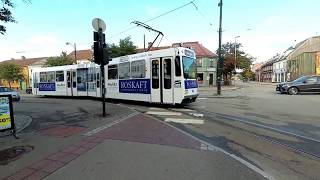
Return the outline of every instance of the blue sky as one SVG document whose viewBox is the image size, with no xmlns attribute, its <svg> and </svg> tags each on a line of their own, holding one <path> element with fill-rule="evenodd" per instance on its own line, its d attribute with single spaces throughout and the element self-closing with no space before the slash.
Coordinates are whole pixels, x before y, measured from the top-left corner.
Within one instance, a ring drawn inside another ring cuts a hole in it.
<svg viewBox="0 0 320 180">
<path fill-rule="evenodd" d="M 122 0 L 31 0 L 32 4 L 27 4 L 20 0 L 15 0 L 16 6 L 13 12 L 18 23 L 12 24 L 6 24 L 8 32 L 4 35 L 0 35 L 0 61 L 12 58 L 18 58 L 23 55 L 27 57 L 54 56 L 63 51 L 71 52 L 73 48 L 64 44 L 70 42 L 77 44 L 78 49 L 89 49 L 92 43 L 92 30 L 91 22 L 93 18 L 98 17 L 104 20 L 107 25 L 106 35 L 108 43 L 117 43 L 120 39 L 130 35 L 137 46 L 143 47 L 143 33 L 148 41 L 152 41 L 156 34 L 137 27 L 121 34 L 118 33 L 134 25 L 129 24 L 133 21 L 144 21 L 187 3 L 192 0 L 138 0 L 134 1 Z M 236 40 L 244 45 L 242 49 L 253 56 L 259 61 L 264 61 L 276 54 L 284 51 L 290 46 L 311 36 L 320 35 L 320 28 L 318 10 L 320 6 L 320 1 L 314 0 L 224 0 L 223 13 L 223 42 L 234 41 L 235 36 L 241 36 Z M 150 26 L 163 32 L 164 37 L 159 45 L 170 45 L 175 42 L 198 41 L 214 52 L 218 46 L 218 25 L 219 15 L 218 0 L 195 0 L 198 11 L 192 4 L 147 23 Z"/>
</svg>

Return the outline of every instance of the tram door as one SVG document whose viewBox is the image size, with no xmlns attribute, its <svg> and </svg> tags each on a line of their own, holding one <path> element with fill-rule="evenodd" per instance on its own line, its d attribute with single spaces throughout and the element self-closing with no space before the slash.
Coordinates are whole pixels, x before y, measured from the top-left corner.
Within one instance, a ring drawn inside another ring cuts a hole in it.
<svg viewBox="0 0 320 180">
<path fill-rule="evenodd" d="M 97 97 L 102 97 L 101 94 L 101 81 L 100 78 L 101 80 L 100 73 L 100 69 L 98 68 L 96 68 L 96 89 Z"/>
<path fill-rule="evenodd" d="M 77 95 L 80 96 L 88 96 L 87 85 L 88 87 L 88 68 L 78 68 L 77 71 L 76 75 L 77 89 Z"/>
<path fill-rule="evenodd" d="M 152 102 L 171 103 L 173 103 L 173 96 L 172 75 L 173 63 L 172 58 L 168 57 L 163 57 L 165 58 L 153 59 L 151 61 L 151 87 L 152 91 L 151 92 L 151 96 Z"/>
<path fill-rule="evenodd" d="M 162 99 L 163 103 L 168 103 L 172 104 L 174 102 L 173 99 L 173 88 L 172 84 L 173 78 L 173 69 L 174 65 L 172 59 L 173 58 L 167 57 L 163 58 L 162 59 L 162 66 L 161 71 L 162 71 L 161 75 L 162 87 L 163 98 Z"/>
<path fill-rule="evenodd" d="M 71 70 L 67 70 L 67 95 L 70 96 L 77 96 L 77 87 L 76 78 L 77 80 L 76 74 L 76 70 L 69 69 Z"/>
</svg>

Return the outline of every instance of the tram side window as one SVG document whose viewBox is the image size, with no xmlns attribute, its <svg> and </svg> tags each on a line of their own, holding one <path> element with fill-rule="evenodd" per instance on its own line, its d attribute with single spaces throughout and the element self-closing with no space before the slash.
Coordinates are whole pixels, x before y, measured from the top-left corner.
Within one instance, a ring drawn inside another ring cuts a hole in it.
<svg viewBox="0 0 320 180">
<path fill-rule="evenodd" d="M 77 86 L 77 82 L 75 81 L 76 79 L 76 73 L 74 70 L 72 73 L 72 78 L 73 88 L 76 88 Z"/>
<path fill-rule="evenodd" d="M 153 60 L 152 63 L 152 88 L 154 89 L 158 89 L 159 87 L 159 61 L 157 60 Z"/>
<path fill-rule="evenodd" d="M 70 71 L 67 71 L 67 87 L 70 88 L 71 86 L 71 76 Z"/>
<path fill-rule="evenodd" d="M 134 78 L 145 78 L 146 73 L 145 68 L 145 60 L 138 60 L 140 61 L 135 61 L 131 62 L 131 77 Z"/>
<path fill-rule="evenodd" d="M 175 61 L 175 75 L 178 77 L 182 76 L 181 75 L 181 66 L 180 57 L 178 56 L 176 56 Z"/>
<path fill-rule="evenodd" d="M 167 89 L 171 89 L 171 59 L 164 59 L 164 88 Z"/>
<path fill-rule="evenodd" d="M 40 82 L 55 82 L 55 72 L 53 71 L 51 72 L 40 72 Z"/>
<path fill-rule="evenodd" d="M 56 81 L 59 82 L 63 82 L 64 80 L 64 71 L 56 71 Z"/>
<path fill-rule="evenodd" d="M 54 71 L 52 72 L 47 72 L 47 82 L 55 82 L 55 72 Z"/>
<path fill-rule="evenodd" d="M 47 82 L 47 76 L 46 72 L 40 72 L 40 82 Z"/>
<path fill-rule="evenodd" d="M 97 88 L 100 88 L 100 73 L 98 73 L 97 72 L 96 77 Z"/>
<path fill-rule="evenodd" d="M 108 79 L 118 79 L 118 69 L 117 65 L 109 65 L 108 68 Z"/>
<path fill-rule="evenodd" d="M 119 79 L 130 79 L 130 63 L 128 62 L 124 63 L 119 64 Z"/>
</svg>

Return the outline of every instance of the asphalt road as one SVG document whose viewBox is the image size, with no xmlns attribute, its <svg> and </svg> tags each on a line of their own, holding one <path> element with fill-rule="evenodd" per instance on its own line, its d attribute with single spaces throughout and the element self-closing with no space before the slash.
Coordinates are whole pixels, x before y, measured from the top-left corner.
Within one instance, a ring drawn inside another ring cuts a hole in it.
<svg viewBox="0 0 320 180">
<path fill-rule="evenodd" d="M 320 179 L 320 173 L 315 171 L 311 164 L 315 163 L 319 163 L 320 151 L 320 115 L 319 110 L 320 98 L 320 94 L 303 94 L 294 96 L 278 94 L 275 90 L 275 85 L 269 84 L 247 83 L 243 88 L 232 91 L 224 91 L 223 93 L 227 98 L 200 98 L 194 103 L 186 107 L 203 114 L 203 118 L 207 121 L 202 125 L 183 125 L 184 131 L 189 131 L 231 152 L 245 157 L 254 162 L 263 169 L 280 179 Z M 242 133 L 246 133 L 250 136 L 255 136 L 255 140 L 250 141 L 247 136 L 243 136 L 235 132 Z M 272 159 L 274 162 L 267 162 Z M 300 157 L 308 157 L 305 159 Z"/>
<path fill-rule="evenodd" d="M 25 94 L 20 102 L 14 104 L 14 114 L 19 115 L 24 115 L 32 118 L 32 122 L 29 126 L 18 133 L 19 139 L 8 136 L 0 136 L 0 179 L 6 178 L 13 179 L 109 179 L 229 179 L 265 179 L 270 176 L 260 169 L 244 160 L 219 150 L 196 137 L 187 134 L 154 117 L 147 111 L 152 110 L 155 114 L 164 114 L 168 113 L 179 114 L 170 109 L 156 108 L 144 103 L 139 103 L 143 110 L 140 109 L 140 113 L 129 107 L 139 107 L 134 103 L 112 102 L 107 104 L 108 117 L 101 118 L 101 104 L 98 100 L 79 98 L 55 98 L 35 97 Z M 183 108 L 181 110 L 189 110 Z"/>
</svg>

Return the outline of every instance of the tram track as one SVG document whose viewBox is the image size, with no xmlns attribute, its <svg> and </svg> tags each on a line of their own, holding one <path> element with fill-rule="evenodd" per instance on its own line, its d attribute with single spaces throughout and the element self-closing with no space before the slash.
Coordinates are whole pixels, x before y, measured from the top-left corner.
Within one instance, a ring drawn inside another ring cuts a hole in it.
<svg viewBox="0 0 320 180">
<path fill-rule="evenodd" d="M 294 137 L 302 141 L 303 142 L 311 143 L 315 143 L 319 145 L 320 147 L 320 141 L 316 139 L 307 137 L 302 135 L 296 134 L 295 133 L 271 127 L 265 125 L 252 122 L 246 121 L 242 118 L 237 118 L 233 116 L 230 116 L 212 112 L 201 109 L 202 110 L 195 108 L 188 108 L 197 111 L 198 113 L 202 113 L 204 114 L 203 118 L 208 117 L 209 117 L 215 121 L 217 121 L 221 123 L 221 121 L 216 119 L 215 117 L 217 117 L 221 119 L 225 119 L 233 121 L 238 122 L 251 126 L 257 127 L 266 130 L 279 133 L 283 135 L 288 135 L 286 136 Z M 284 147 L 298 153 L 311 157 L 315 159 L 320 160 L 320 151 L 318 152 L 314 152 L 310 151 L 305 148 L 298 147 L 294 145 L 287 143 L 281 142 L 281 140 L 277 140 L 274 138 L 259 134 L 240 128 L 241 129 L 245 131 L 247 131 L 251 133 L 259 139 Z M 223 122 L 224 124 L 232 127 L 239 128 L 231 124 Z M 183 112 L 187 115 L 188 113 Z"/>
</svg>

